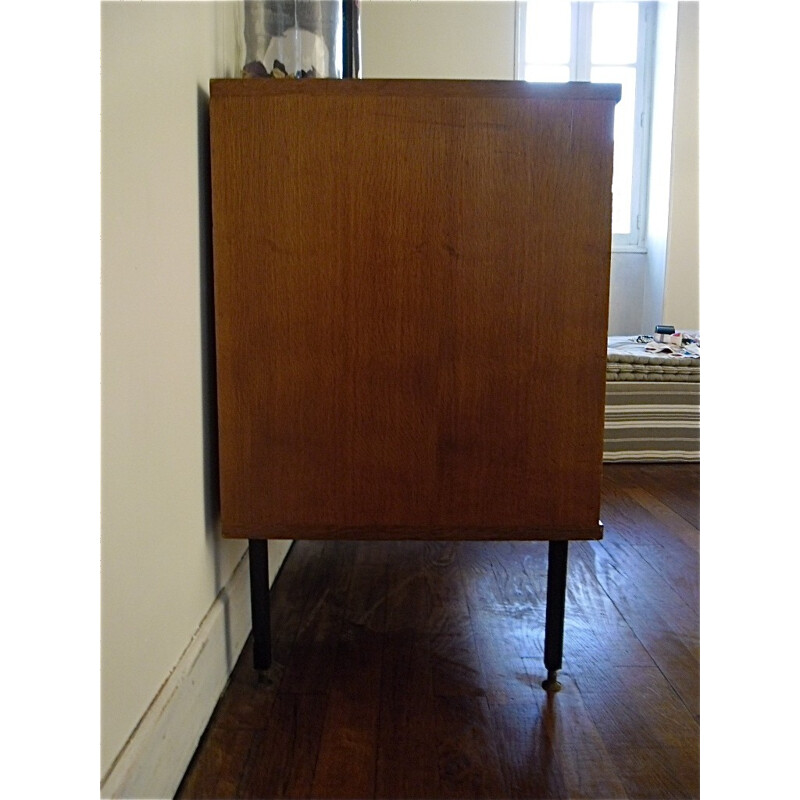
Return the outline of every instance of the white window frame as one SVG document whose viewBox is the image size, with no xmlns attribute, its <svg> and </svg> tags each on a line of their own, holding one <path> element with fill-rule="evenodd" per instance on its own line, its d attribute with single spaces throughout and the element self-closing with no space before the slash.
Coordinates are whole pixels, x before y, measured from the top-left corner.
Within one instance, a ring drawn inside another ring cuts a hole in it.
<svg viewBox="0 0 800 800">
<path fill-rule="evenodd" d="M 631 190 L 631 209 L 630 234 L 612 234 L 612 251 L 646 253 L 650 146 L 653 90 L 653 70 L 657 17 L 657 2 L 651 1 L 639 3 L 639 31 L 637 61 L 637 78 L 634 116 L 638 123 L 634 134 L 633 179 Z M 591 25 L 592 13 L 595 2 L 582 0 L 572 3 L 572 41 L 570 65 L 570 81 L 589 81 L 591 64 Z M 525 80 L 525 41 L 527 0 L 516 0 L 515 79 Z"/>
</svg>

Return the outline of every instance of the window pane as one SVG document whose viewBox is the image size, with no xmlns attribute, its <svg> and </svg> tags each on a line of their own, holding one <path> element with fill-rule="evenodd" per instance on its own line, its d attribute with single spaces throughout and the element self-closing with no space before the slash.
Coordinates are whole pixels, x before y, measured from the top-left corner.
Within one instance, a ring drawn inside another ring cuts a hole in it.
<svg viewBox="0 0 800 800">
<path fill-rule="evenodd" d="M 592 40 L 591 59 L 593 64 L 626 64 L 635 63 L 637 59 L 638 29 L 638 2 L 597 2 L 593 4 L 592 19 Z"/>
<path fill-rule="evenodd" d="M 617 83 L 622 85 L 622 97 L 615 109 L 614 138 L 613 184 L 612 188 L 613 198 L 612 233 L 627 234 L 631 229 L 631 214 L 635 119 L 635 105 L 636 71 L 635 67 L 593 67 L 591 71 L 591 81 L 602 83 Z"/>
<path fill-rule="evenodd" d="M 566 65 L 545 65 L 527 64 L 525 68 L 525 80 L 536 82 L 568 82 L 570 77 L 569 67 Z"/>
<path fill-rule="evenodd" d="M 527 4 L 526 17 L 526 35 L 525 56 L 527 61 L 561 64 L 569 62 L 571 46 L 571 3 L 567 0 L 532 0 Z"/>
</svg>

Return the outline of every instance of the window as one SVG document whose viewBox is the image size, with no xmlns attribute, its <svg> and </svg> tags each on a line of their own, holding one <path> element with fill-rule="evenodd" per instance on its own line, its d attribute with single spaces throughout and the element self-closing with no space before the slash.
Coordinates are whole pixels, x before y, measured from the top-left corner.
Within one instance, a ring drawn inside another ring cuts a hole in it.
<svg viewBox="0 0 800 800">
<path fill-rule="evenodd" d="M 635 2 L 631 0 L 598 0 L 594 2 L 571 2 L 567 0 L 519 0 L 518 5 L 517 34 L 517 77 L 523 80 L 549 82 L 584 81 L 622 84 L 622 98 L 615 110 L 612 240 L 614 250 L 644 250 L 645 236 L 650 121 L 652 100 L 652 65 L 656 18 L 656 2 Z"/>
</svg>

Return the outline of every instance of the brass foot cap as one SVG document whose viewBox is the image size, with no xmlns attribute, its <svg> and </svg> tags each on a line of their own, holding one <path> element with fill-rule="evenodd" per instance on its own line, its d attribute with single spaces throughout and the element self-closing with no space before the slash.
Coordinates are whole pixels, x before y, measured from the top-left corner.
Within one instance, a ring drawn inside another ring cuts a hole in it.
<svg viewBox="0 0 800 800">
<path fill-rule="evenodd" d="M 560 691 L 562 687 L 561 683 L 557 680 L 556 673 L 552 672 L 553 673 L 549 673 L 547 679 L 543 681 L 541 685 L 546 691 L 551 692 L 556 692 Z"/>
</svg>

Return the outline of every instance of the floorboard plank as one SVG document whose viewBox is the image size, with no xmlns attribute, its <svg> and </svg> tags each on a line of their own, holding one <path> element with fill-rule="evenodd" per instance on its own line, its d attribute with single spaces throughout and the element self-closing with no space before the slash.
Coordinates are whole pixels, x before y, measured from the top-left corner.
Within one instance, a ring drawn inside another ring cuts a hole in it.
<svg viewBox="0 0 800 800">
<path fill-rule="evenodd" d="M 385 625 L 375 788 L 375 798 L 430 798 L 438 786 L 438 765 L 436 755 L 436 728 L 433 699 L 433 682 L 429 636 L 424 632 L 429 615 L 430 600 L 424 566 L 427 555 L 424 543 L 410 542 L 394 548 L 387 566 L 387 584 Z"/>
<path fill-rule="evenodd" d="M 376 550 L 363 543 L 347 543 L 352 545 L 352 572 L 334 659 L 326 669 L 331 673 L 326 714 L 312 786 L 312 797 L 367 798 L 374 795 L 378 743 L 384 622 L 386 614 L 386 559 L 375 561 Z"/>
<path fill-rule="evenodd" d="M 437 798 L 469 798 L 494 800 L 509 796 L 495 744 L 496 738 L 486 697 L 460 696 L 435 697 L 433 701 L 436 711 L 437 725 L 438 789 L 431 796 Z"/>
<path fill-rule="evenodd" d="M 267 674 L 268 679 L 266 683 L 260 681 L 258 673 L 253 669 L 252 637 L 250 637 L 243 650 L 228 686 L 219 701 L 211 720 L 214 729 L 237 729 L 262 730 L 271 724 L 272 709 L 280 685 L 284 666 L 275 660 Z"/>
<path fill-rule="evenodd" d="M 604 675 L 588 670 L 577 678 L 583 701 L 603 739 L 607 749 L 615 752 L 637 747 L 655 750 L 662 748 L 681 748 L 688 741 L 697 741 L 699 736 L 699 725 L 660 670 L 655 667 L 618 667 Z"/>
<path fill-rule="evenodd" d="M 666 536 L 675 536 L 686 546 L 699 553 L 700 545 L 699 529 L 695 525 L 685 520 L 682 516 L 667 505 L 655 497 L 649 491 L 639 488 L 628 488 L 626 493 L 646 510 L 656 520 L 660 523 L 659 527 L 664 531 Z"/>
<path fill-rule="evenodd" d="M 373 796 L 375 787 L 375 768 L 377 759 L 381 660 L 383 644 L 379 635 L 365 632 L 358 636 L 342 639 L 337 649 L 324 723 L 310 797 L 347 798 L 367 798 Z"/>
<path fill-rule="evenodd" d="M 700 797 L 699 755 L 694 748 L 689 749 L 685 747 L 649 749 L 635 746 L 620 754 L 614 753 L 612 757 L 616 764 L 620 779 L 627 792 L 629 797 L 645 800 L 692 800 Z"/>
<path fill-rule="evenodd" d="M 175 796 L 177 800 L 192 798 L 199 800 L 225 800 L 238 797 L 240 779 L 246 765 L 254 740 L 252 731 L 212 726 L 202 738 L 185 777 Z"/>
<path fill-rule="evenodd" d="M 660 603 L 658 584 L 640 575 L 637 563 L 631 564 L 616 554 L 622 565 L 619 569 L 607 562 L 604 569 L 598 571 L 598 580 L 612 599 L 636 638 L 640 641 L 655 665 L 662 671 L 695 717 L 699 716 L 699 616 L 683 604 L 676 602 L 672 594 L 664 592 Z M 608 547 L 604 542 L 598 553 L 598 561 Z"/>
<path fill-rule="evenodd" d="M 614 765 L 609 756 L 602 737 L 585 705 L 579 689 L 569 673 L 565 672 L 561 675 L 562 690 L 554 695 L 547 695 L 544 704 L 544 726 L 549 744 L 562 777 L 566 798 L 625 798 L 627 794 Z"/>
<path fill-rule="evenodd" d="M 541 689 L 547 558 L 546 542 L 295 542 L 271 591 L 274 661 L 266 683 L 257 683 L 249 640 L 213 715 L 176 797 L 431 798 L 694 798 L 699 794 L 699 465 L 606 465 L 602 507 L 604 539 L 569 544 L 562 692 L 550 696 Z"/>
<path fill-rule="evenodd" d="M 564 798 L 568 796 L 564 779 L 548 734 L 544 711 L 545 696 L 541 694 L 526 702 L 514 702 L 492 707 L 491 712 L 496 744 L 509 797 L 542 800 L 549 798 Z"/>
<path fill-rule="evenodd" d="M 604 482 L 614 482 L 619 485 L 644 489 L 661 502 L 669 507 L 695 528 L 700 529 L 700 464 L 639 464 L 604 464 Z"/>
<path fill-rule="evenodd" d="M 326 713 L 327 699 L 326 695 L 283 693 L 278 695 L 273 708 L 270 726 L 255 733 L 251 753 L 243 773 L 237 796 L 241 798 L 312 798 L 312 784 Z"/>
<path fill-rule="evenodd" d="M 312 570 L 306 573 L 307 589 L 300 601 L 303 605 L 303 614 L 289 654 L 281 685 L 281 691 L 297 693 L 326 694 L 332 672 L 329 668 L 335 656 L 339 635 L 343 622 L 345 603 L 353 573 L 353 560 L 355 552 L 350 542 L 303 542 L 316 553 Z M 280 638 L 281 634 L 278 630 L 274 635 Z"/>
<path fill-rule="evenodd" d="M 413 632 L 391 632 L 385 638 L 383 656 L 384 668 L 382 677 L 375 789 L 375 798 L 431 798 L 438 786 L 438 761 L 436 755 L 437 724 L 435 720 L 429 650 L 421 638 Z"/>
</svg>

